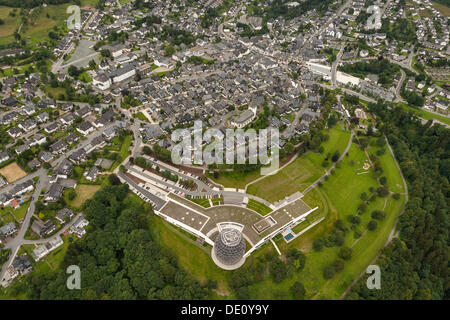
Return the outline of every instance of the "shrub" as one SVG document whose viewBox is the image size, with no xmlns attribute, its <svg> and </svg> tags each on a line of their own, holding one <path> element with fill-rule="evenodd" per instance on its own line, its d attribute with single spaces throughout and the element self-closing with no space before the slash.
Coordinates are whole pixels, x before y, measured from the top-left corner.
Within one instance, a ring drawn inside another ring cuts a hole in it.
<svg viewBox="0 0 450 320">
<path fill-rule="evenodd" d="M 326 266 L 323 271 L 323 277 L 326 279 L 331 279 L 335 274 L 336 273 L 334 268 L 331 266 Z"/>
<path fill-rule="evenodd" d="M 344 260 L 350 260 L 351 258 L 352 253 L 352 249 L 348 247 L 343 247 L 339 250 L 338 255 L 338 256 Z"/>
<path fill-rule="evenodd" d="M 344 268 L 344 261 L 342 259 L 338 258 L 337 259 L 333 261 L 332 265 L 336 273 L 342 271 Z"/>
<path fill-rule="evenodd" d="M 367 227 L 370 231 L 374 231 L 377 227 L 377 222 L 375 220 L 371 220 L 368 224 Z"/>
<path fill-rule="evenodd" d="M 316 251 L 321 251 L 323 248 L 324 244 L 324 240 L 321 238 L 316 239 L 313 243 L 313 249 Z"/>
<path fill-rule="evenodd" d="M 300 282 L 298 281 L 293 284 L 293 285 L 290 289 L 291 292 L 295 300 L 303 300 L 306 293 L 306 291 L 303 284 Z"/>
</svg>

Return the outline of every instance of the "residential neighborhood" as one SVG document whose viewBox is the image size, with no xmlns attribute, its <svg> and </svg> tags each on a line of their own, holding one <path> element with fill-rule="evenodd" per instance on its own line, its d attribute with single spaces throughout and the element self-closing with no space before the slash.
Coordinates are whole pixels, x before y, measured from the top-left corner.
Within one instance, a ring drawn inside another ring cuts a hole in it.
<svg viewBox="0 0 450 320">
<path fill-rule="evenodd" d="M 410 134 L 394 130 L 385 117 L 392 109 L 408 113 L 407 119 L 428 127 L 449 128 L 450 75 L 448 7 L 430 0 L 300 0 L 296 1 L 274 0 L 125 0 L 102 0 L 77 3 L 80 14 L 79 26 L 69 26 L 68 1 L 53 3 L 41 1 L 19 8 L 0 5 L 0 29 L 11 20 L 20 20 L 13 33 L 0 37 L 0 254 L 2 264 L 0 282 L 5 292 L 30 274 L 57 270 L 67 251 L 104 240 L 98 234 L 100 225 L 111 235 L 113 226 L 130 235 L 136 223 L 120 229 L 120 213 L 136 202 L 166 225 L 207 253 L 213 267 L 221 272 L 249 267 L 249 261 L 280 259 L 265 271 L 274 273 L 279 264 L 292 264 L 289 270 L 302 270 L 301 254 L 344 245 L 362 253 L 357 243 L 372 246 L 370 258 L 375 259 L 386 244 L 399 237 L 396 220 L 404 211 L 409 196 L 405 178 L 417 177 L 401 141 Z M 213 297 L 251 299 L 344 298 L 364 272 L 369 254 L 344 280 L 342 250 L 336 249 L 341 260 L 315 272 L 327 280 L 339 277 L 328 292 L 318 280 L 300 296 L 291 281 L 289 293 L 266 293 L 266 289 L 246 289 L 252 285 L 215 285 Z M 265 176 L 259 172 L 274 163 L 273 152 L 266 164 L 249 156 L 252 137 L 225 143 L 219 139 L 229 132 L 260 131 L 270 128 L 270 136 L 253 139 L 267 150 L 270 142 L 279 159 L 276 170 Z M 114 222 L 95 216 L 95 195 L 105 190 L 110 191 L 125 184 L 128 199 L 111 200 L 110 206 L 122 206 L 118 211 L 98 207 L 118 219 Z M 118 236 L 115 250 L 119 261 L 135 249 L 128 242 Z M 220 144 L 212 154 L 221 161 L 210 163 L 194 156 Z M 336 172 L 365 182 L 329 183 Z M 372 236 L 382 212 L 391 210 L 391 215 L 379 226 L 380 238 Z M 44 31 L 32 32 L 38 18 L 45 19 L 52 26 Z M 334 196 L 341 191 L 348 197 L 357 195 L 342 208 Z M 230 245 L 239 242 L 241 253 L 233 259 L 226 255 Z M 229 163 L 226 153 L 245 148 L 244 160 L 233 154 Z M 188 137 L 189 145 L 180 149 L 180 131 Z M 144 297 L 150 299 L 163 297 L 148 289 Z M 372 214 L 367 222 L 362 215 L 368 206 Z M 155 283 L 170 280 L 154 273 Z M 254 258 L 269 246 L 273 252 Z M 124 264 L 110 264 L 109 269 L 119 270 Z M 375 8 L 378 15 L 372 21 L 370 8 Z M 448 166 L 435 164 L 442 174 Z M 444 145 L 438 155 L 449 155 Z M 164 242 L 159 233 L 150 237 Z M 112 298 L 106 293 L 93 298 Z M 416 148 L 425 148 L 428 143 L 424 142 Z M 303 237 L 299 246 L 291 245 Z M 430 138 L 429 145 L 439 144 Z M 185 295 L 184 300 L 198 297 Z"/>
</svg>

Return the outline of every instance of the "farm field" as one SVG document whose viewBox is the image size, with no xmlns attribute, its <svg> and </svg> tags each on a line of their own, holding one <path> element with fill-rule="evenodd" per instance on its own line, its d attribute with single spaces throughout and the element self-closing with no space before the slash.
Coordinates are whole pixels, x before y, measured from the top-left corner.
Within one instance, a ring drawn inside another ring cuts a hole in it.
<svg viewBox="0 0 450 320">
<path fill-rule="evenodd" d="M 21 178 L 25 177 L 27 174 L 16 162 L 12 162 L 12 163 L 0 169 L 0 174 L 4 176 L 9 183 L 13 182 L 20 179 Z"/>
</svg>

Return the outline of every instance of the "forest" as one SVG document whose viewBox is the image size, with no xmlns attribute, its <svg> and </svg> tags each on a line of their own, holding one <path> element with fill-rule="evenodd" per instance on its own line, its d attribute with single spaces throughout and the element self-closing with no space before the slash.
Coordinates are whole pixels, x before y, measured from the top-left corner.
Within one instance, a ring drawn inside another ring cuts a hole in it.
<svg viewBox="0 0 450 320">
<path fill-rule="evenodd" d="M 404 213 L 400 216 L 397 228 L 399 235 L 386 247 L 382 251 L 376 263 L 381 269 L 381 290 L 369 290 L 366 285 L 366 275 L 352 288 L 346 299 L 449 299 L 450 295 L 449 288 L 450 283 L 448 271 L 449 253 L 448 249 L 449 233 L 448 203 L 449 197 L 450 151 L 449 147 L 450 131 L 442 126 L 438 125 L 432 125 L 431 120 L 423 126 L 417 117 L 401 108 L 379 102 L 369 105 L 369 110 L 377 116 L 378 127 L 387 137 L 394 150 L 395 154 L 408 185 L 409 197 Z"/>
<path fill-rule="evenodd" d="M 157 243 L 153 240 L 149 228 L 152 224 L 151 206 L 138 201 L 129 195 L 128 185 L 122 184 L 116 179 L 110 179 L 115 185 L 105 187 L 96 193 L 92 199 L 86 201 L 83 210 L 90 224 L 87 228 L 87 235 L 81 240 L 70 243 L 64 259 L 58 271 L 43 274 L 34 272 L 11 288 L 11 295 L 26 293 L 27 299 L 100 299 L 104 300 L 113 299 L 201 299 L 206 297 L 209 291 L 196 280 L 179 267 L 173 255 L 168 250 L 163 252 Z M 68 290 L 66 286 L 67 275 L 66 268 L 71 265 L 76 265 L 80 267 L 81 273 L 81 290 Z"/>
</svg>

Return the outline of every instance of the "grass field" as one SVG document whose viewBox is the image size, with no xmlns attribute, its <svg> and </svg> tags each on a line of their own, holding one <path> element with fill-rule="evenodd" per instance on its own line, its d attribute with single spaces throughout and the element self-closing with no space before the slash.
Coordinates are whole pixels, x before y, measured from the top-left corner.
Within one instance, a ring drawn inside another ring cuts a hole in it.
<svg viewBox="0 0 450 320">
<path fill-rule="evenodd" d="M 357 242 L 353 235 L 353 231 L 347 232 L 344 245 L 353 247 L 352 259 L 345 263 L 345 269 L 329 280 L 325 280 L 322 275 L 323 268 L 331 263 L 337 256 L 338 247 L 326 248 L 319 252 L 311 250 L 312 242 L 318 237 L 329 233 L 334 227 L 333 225 L 337 218 L 342 219 L 348 226 L 347 215 L 356 213 L 358 204 L 362 201 L 359 198 L 360 194 L 371 186 L 376 186 L 376 180 L 372 173 L 356 175 L 365 159 L 365 153 L 352 144 L 349 154 L 344 160 L 341 167 L 336 169 L 336 173 L 329 178 L 320 188 L 314 189 L 304 196 L 303 200 L 312 207 L 318 205 L 317 215 L 327 216 L 325 220 L 288 244 L 279 240 L 278 247 L 283 252 L 292 247 L 300 249 L 306 253 L 307 259 L 305 269 L 291 278 L 285 280 L 279 284 L 275 284 L 270 278 L 249 287 L 251 299 L 274 299 L 277 292 L 287 292 L 295 281 L 302 281 L 307 291 L 306 299 L 338 299 L 345 290 L 374 258 L 384 245 L 399 213 L 404 205 L 404 195 L 398 200 L 389 197 L 384 210 L 387 214 L 386 218 L 379 222 L 376 231 L 367 231 Z M 371 220 L 370 212 L 376 209 L 383 210 L 385 200 L 377 197 L 369 206 L 365 213 L 360 216 L 361 222 L 357 229 L 361 233 L 365 231 L 367 223 Z M 386 161 L 381 164 L 385 172 L 388 172 L 386 165 L 395 166 L 395 163 L 390 163 Z M 271 246 L 262 250 L 272 250 Z M 341 182 L 346 180 L 345 187 Z M 349 164 L 352 159 L 354 164 Z M 387 159 L 393 161 L 392 157 Z"/>
<path fill-rule="evenodd" d="M 248 193 L 256 195 L 270 201 L 275 201 L 300 190 L 293 185 L 286 193 L 280 192 L 273 194 L 272 191 L 276 189 L 280 190 L 279 185 L 281 181 L 287 178 L 298 182 L 305 179 L 304 183 L 311 183 L 320 176 L 319 172 L 325 172 L 321 165 L 324 159 L 324 155 L 329 153 L 333 154 L 337 149 L 342 154 L 346 147 L 351 133 L 342 129 L 342 123 L 339 123 L 328 133 L 330 138 L 322 144 L 324 150 L 323 154 L 315 153 L 308 153 L 303 160 L 296 160 L 285 168 L 276 174 L 263 179 L 256 183 L 249 186 Z M 232 187 L 244 189 L 247 184 L 261 177 L 259 170 L 246 173 L 234 172 L 226 172 L 220 173 L 218 178 L 214 179 L 211 174 L 207 176 L 214 181 L 226 187 Z M 286 173 L 290 170 L 294 170 L 293 176 Z M 265 193 L 270 199 L 260 196 Z M 275 183 L 274 187 L 267 189 L 267 186 L 270 186 Z M 292 184 L 289 181 L 285 186 Z"/>
<path fill-rule="evenodd" d="M 214 206 L 215 205 L 219 205 L 221 201 L 222 203 L 224 200 L 224 198 L 222 197 L 218 198 L 215 198 L 211 199 Z"/>
<path fill-rule="evenodd" d="M 399 102 L 398 105 L 405 109 L 414 113 L 419 117 L 424 118 L 422 119 L 429 120 L 434 119 L 439 121 L 448 125 L 450 125 L 450 118 L 432 113 L 418 108 L 412 107 L 404 103 Z"/>
<path fill-rule="evenodd" d="M 17 221 L 21 221 L 25 216 L 27 211 L 30 204 L 30 201 L 28 201 L 24 203 L 17 209 L 12 209 L 11 211 L 14 215 Z"/>
<path fill-rule="evenodd" d="M 387 181 L 388 189 L 393 192 L 400 193 L 405 192 L 402 178 L 393 158 L 387 147 L 388 146 L 382 147 L 387 151 L 381 156 L 376 156 L 380 161 L 382 167 L 384 171 L 383 176 L 387 177 Z M 380 149 L 374 146 L 369 146 L 368 151 L 371 156 L 375 154 L 376 151 Z"/>
<path fill-rule="evenodd" d="M 450 8 L 442 4 L 436 2 L 432 2 L 433 7 L 442 13 L 444 16 L 449 17 L 450 15 Z"/>
<path fill-rule="evenodd" d="M 0 174 L 4 176 L 9 183 L 13 182 L 27 175 L 27 173 L 22 169 L 20 167 L 16 162 L 12 162 L 12 163 L 0 169 Z"/>
<path fill-rule="evenodd" d="M 350 132 L 342 130 L 340 122 L 329 133 L 329 140 L 324 142 L 322 145 L 324 149 L 324 153 L 317 153 L 309 152 L 295 159 L 294 161 L 274 175 L 269 176 L 253 184 L 249 185 L 247 192 L 272 202 L 280 200 L 287 196 L 292 194 L 298 191 L 302 191 L 326 172 L 326 168 L 322 167 L 322 163 L 325 157 L 329 153 L 333 154 L 337 149 L 341 154 L 344 152 L 350 137 Z"/>
<path fill-rule="evenodd" d="M 251 185 L 247 189 L 247 193 L 258 196 L 272 203 L 296 192 L 304 189 L 311 183 L 318 179 L 325 171 L 324 169 L 317 166 L 311 159 L 311 152 L 295 159 L 294 161 L 274 175 L 269 176 Z"/>
<path fill-rule="evenodd" d="M 66 12 L 67 7 L 71 4 L 62 4 L 58 5 L 49 5 L 42 9 L 35 21 L 31 24 L 27 25 L 21 33 L 23 38 L 29 38 L 32 42 L 37 43 L 48 40 L 48 32 L 55 26 L 62 26 L 64 22 L 69 16 Z"/>
<path fill-rule="evenodd" d="M 141 112 L 139 112 L 134 115 L 139 119 L 143 121 L 147 121 L 148 123 L 149 119 Z"/>
<path fill-rule="evenodd" d="M 101 187 L 100 185 L 90 185 L 78 184 L 75 189 L 76 195 L 76 197 L 71 201 L 66 198 L 66 201 L 71 205 L 75 207 L 81 207 L 86 200 L 91 198 Z"/>
<path fill-rule="evenodd" d="M 129 150 L 132 140 L 133 135 L 127 135 L 124 140 L 120 148 L 119 153 L 120 158 L 114 162 L 109 170 L 109 171 L 113 172 L 131 153 Z"/>
<path fill-rule="evenodd" d="M 9 16 L 10 12 L 12 12 L 13 8 L 8 7 L 4 6 L 0 6 L 0 17 L 4 22 L 4 23 L 0 28 L 0 44 L 5 44 L 10 42 L 14 40 L 13 34 L 17 30 L 20 25 L 19 8 L 16 12 L 16 16 L 14 17 Z"/>
<path fill-rule="evenodd" d="M 59 99 L 60 95 L 66 95 L 67 93 L 65 88 L 59 87 L 54 88 L 49 85 L 48 84 L 45 88 L 45 92 L 49 97 L 53 97 L 55 99 Z"/>
<path fill-rule="evenodd" d="M 253 199 L 249 199 L 246 207 L 255 211 L 264 216 L 264 215 L 268 214 L 273 211 L 272 210 L 271 208 L 260 202 Z"/>
<path fill-rule="evenodd" d="M 255 171 L 245 173 L 237 172 L 230 171 L 232 172 L 227 172 L 219 173 L 219 178 L 212 178 L 214 177 L 208 173 L 208 177 L 215 182 L 224 186 L 225 187 L 233 187 L 241 189 L 244 189 L 247 184 L 255 180 L 260 177 L 260 169 Z"/>
<path fill-rule="evenodd" d="M 324 154 L 333 153 L 337 150 L 342 154 L 348 144 L 350 136 L 350 131 L 343 130 L 343 123 L 340 122 L 333 127 L 328 134 L 329 134 L 329 140 L 325 141 L 322 145 L 324 149 Z"/>
</svg>

